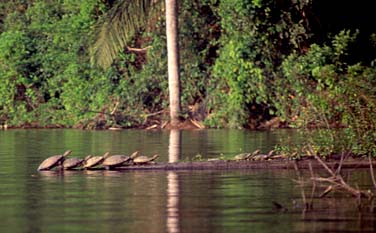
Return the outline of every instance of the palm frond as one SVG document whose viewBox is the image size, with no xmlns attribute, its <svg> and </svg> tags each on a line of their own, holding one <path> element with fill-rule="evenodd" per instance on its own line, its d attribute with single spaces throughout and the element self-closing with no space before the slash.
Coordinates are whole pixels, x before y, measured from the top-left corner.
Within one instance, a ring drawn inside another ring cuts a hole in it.
<svg viewBox="0 0 376 233">
<path fill-rule="evenodd" d="M 109 67 L 117 56 L 118 52 L 122 50 L 133 36 L 146 25 L 152 10 L 158 5 L 156 4 L 164 1 L 146 0 L 119 0 L 102 19 L 95 30 L 95 34 L 96 36 L 95 41 L 91 49 L 91 63 L 99 66 L 105 69 Z"/>
</svg>

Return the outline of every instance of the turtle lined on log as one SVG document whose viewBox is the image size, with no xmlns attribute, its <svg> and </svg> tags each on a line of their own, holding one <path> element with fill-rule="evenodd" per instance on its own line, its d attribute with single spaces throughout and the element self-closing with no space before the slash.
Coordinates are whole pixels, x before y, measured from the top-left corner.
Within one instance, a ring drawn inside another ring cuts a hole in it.
<svg viewBox="0 0 376 233">
<path fill-rule="evenodd" d="M 104 155 L 100 156 L 94 156 L 90 155 L 86 156 L 85 161 L 83 168 L 88 169 L 95 167 L 101 164 L 110 154 L 111 153 L 107 152 Z"/>
<path fill-rule="evenodd" d="M 62 165 L 65 170 L 69 170 L 81 167 L 81 165 L 82 167 L 85 161 L 85 159 L 77 158 L 70 158 L 65 160 L 64 161 Z"/>
<path fill-rule="evenodd" d="M 62 164 L 64 161 L 66 156 L 68 156 L 72 152 L 71 150 L 67 150 L 64 154 L 60 155 L 55 155 L 48 158 L 43 161 L 39 166 L 37 170 L 39 171 L 46 170 L 50 170 L 55 167 Z"/>
<path fill-rule="evenodd" d="M 133 159 L 133 163 L 137 165 L 140 165 L 149 163 L 153 161 L 159 157 L 159 155 L 157 154 L 151 157 L 143 156 L 138 156 Z"/>
<path fill-rule="evenodd" d="M 102 167 L 103 166 L 108 170 L 125 165 L 128 163 L 130 163 L 138 154 L 138 150 L 131 155 L 130 156 L 124 155 L 113 155 L 106 158 L 104 160 L 102 163 Z"/>
<path fill-rule="evenodd" d="M 235 156 L 234 157 L 233 161 L 234 160 L 239 161 L 244 160 L 248 160 L 252 157 L 257 155 L 258 153 L 259 155 L 260 149 L 258 149 L 256 150 L 252 153 L 242 153 Z"/>
</svg>

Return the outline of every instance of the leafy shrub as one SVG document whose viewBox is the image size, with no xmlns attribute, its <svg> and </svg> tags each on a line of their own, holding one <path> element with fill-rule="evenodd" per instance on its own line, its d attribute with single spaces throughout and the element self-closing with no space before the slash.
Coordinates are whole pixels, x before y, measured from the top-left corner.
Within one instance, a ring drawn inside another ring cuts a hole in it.
<svg viewBox="0 0 376 233">
<path fill-rule="evenodd" d="M 242 127 L 246 126 L 248 118 L 252 110 L 249 106 L 263 106 L 273 114 L 271 105 L 275 97 L 271 90 L 276 78 L 276 68 L 288 53 L 299 49 L 301 37 L 307 38 L 306 29 L 301 21 L 295 19 L 293 16 L 302 10 L 305 4 L 299 5 L 284 3 L 277 4 L 273 1 L 256 1 L 248 0 L 226 1 L 219 2 L 218 13 L 221 18 L 222 35 L 220 41 L 222 46 L 220 49 L 219 56 L 216 60 L 213 72 L 213 78 L 224 84 L 225 88 L 211 98 L 211 101 L 221 103 L 217 105 L 212 105 L 213 111 L 209 124 L 222 121 L 229 127 Z M 215 118 L 223 119 L 219 121 Z"/>
<path fill-rule="evenodd" d="M 0 118 L 8 119 L 10 125 L 21 125 L 34 122 L 41 125 L 51 124 L 72 125 L 80 119 L 85 111 L 87 103 L 91 101 L 90 95 L 91 80 L 96 78 L 91 75 L 86 48 L 89 42 L 89 33 L 95 21 L 96 13 L 103 9 L 100 1 L 90 0 L 79 3 L 72 1 L 65 1 L 57 3 L 56 1 L 34 1 L 30 3 L 18 2 L 18 7 L 12 7 L 5 5 L 2 27 L 3 31 L 0 36 L 0 74 L 3 84 L 0 90 Z M 8 13 L 8 9 L 14 9 Z"/>
<path fill-rule="evenodd" d="M 375 124 L 375 107 L 376 101 L 375 94 L 375 66 L 366 67 L 359 64 L 350 64 L 346 63 L 347 48 L 355 41 L 357 33 L 352 34 L 349 30 L 344 30 L 334 37 L 331 45 L 312 45 L 308 52 L 303 57 L 293 53 L 284 61 L 281 67 L 281 71 L 284 78 L 279 79 L 276 91 L 281 101 L 275 105 L 284 119 L 291 119 L 291 124 L 300 128 L 323 127 L 329 129 L 336 127 L 345 127 L 340 132 L 333 130 L 323 130 L 314 137 L 310 130 L 306 131 L 310 143 L 316 146 L 317 150 L 324 154 L 328 154 L 340 151 L 352 151 L 358 154 L 375 154 Z"/>
</svg>

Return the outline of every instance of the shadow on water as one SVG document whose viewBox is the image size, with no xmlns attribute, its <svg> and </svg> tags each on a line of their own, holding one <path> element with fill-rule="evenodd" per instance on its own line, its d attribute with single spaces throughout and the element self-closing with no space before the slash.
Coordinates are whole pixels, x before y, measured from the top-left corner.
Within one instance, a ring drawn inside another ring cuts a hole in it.
<svg viewBox="0 0 376 233">
<path fill-rule="evenodd" d="M 190 171 L 108 171 L 104 170 L 72 171 L 55 171 L 35 172 L 37 165 L 46 156 L 68 148 L 83 156 L 89 153 L 100 154 L 107 150 L 116 153 L 130 153 L 141 148 L 145 154 L 161 153 L 162 161 L 175 162 L 184 159 L 188 155 L 200 154 L 215 157 L 222 153 L 231 156 L 240 151 L 250 151 L 260 148 L 266 151 L 282 137 L 291 137 L 291 130 L 285 134 L 280 132 L 268 133 L 241 131 L 197 131 L 191 132 L 172 130 L 160 132 L 122 132 L 40 131 L 16 131 L 7 135 L 0 133 L 0 175 L 1 188 L 0 197 L 0 232 L 167 232 L 172 233 L 187 232 L 294 232 L 374 232 L 376 219 L 373 213 L 358 212 L 350 197 L 331 198 L 324 201 L 317 199 L 313 210 L 303 212 L 302 201 L 299 188 L 291 181 L 295 178 L 295 172 L 287 170 Z M 370 184 L 365 174 L 352 172 L 359 186 L 366 187 Z M 273 202 L 281 203 L 287 211 L 281 211 L 273 206 Z"/>
</svg>

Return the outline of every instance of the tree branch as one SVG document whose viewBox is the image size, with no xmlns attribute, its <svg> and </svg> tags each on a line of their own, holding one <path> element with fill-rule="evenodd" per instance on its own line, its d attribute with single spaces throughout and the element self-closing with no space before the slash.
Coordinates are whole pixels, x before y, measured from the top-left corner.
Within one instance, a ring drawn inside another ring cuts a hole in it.
<svg viewBox="0 0 376 233">
<path fill-rule="evenodd" d="M 151 48 L 152 48 L 152 46 L 148 46 L 144 48 L 133 48 L 128 46 L 126 47 L 128 51 L 135 52 L 144 52 Z"/>
</svg>

